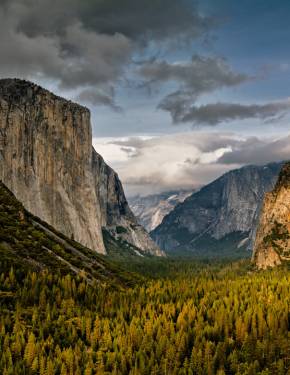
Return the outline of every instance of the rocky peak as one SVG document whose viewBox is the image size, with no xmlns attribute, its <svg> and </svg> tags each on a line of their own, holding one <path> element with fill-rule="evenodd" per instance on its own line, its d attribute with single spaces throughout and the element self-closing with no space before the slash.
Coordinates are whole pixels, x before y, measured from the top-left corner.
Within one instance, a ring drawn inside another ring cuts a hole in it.
<svg viewBox="0 0 290 375">
<path fill-rule="evenodd" d="M 273 191 L 266 194 L 264 201 L 253 252 L 253 260 L 259 269 L 263 269 L 279 265 L 284 261 L 290 260 L 290 162 L 287 162 L 282 168 L 277 182 Z"/>
</svg>

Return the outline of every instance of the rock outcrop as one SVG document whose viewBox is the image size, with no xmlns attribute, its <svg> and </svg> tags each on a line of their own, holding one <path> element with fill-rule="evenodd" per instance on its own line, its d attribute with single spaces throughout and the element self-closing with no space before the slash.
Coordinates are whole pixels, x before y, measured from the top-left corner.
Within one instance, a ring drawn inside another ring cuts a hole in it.
<svg viewBox="0 0 290 375">
<path fill-rule="evenodd" d="M 265 192 L 270 191 L 275 183 L 282 165 L 281 163 L 273 163 L 266 166 L 248 166 L 228 172 L 213 182 L 194 193 L 182 203 L 178 204 L 172 212 L 164 218 L 162 224 L 150 233 L 159 246 L 168 251 L 193 251 L 203 255 L 211 254 L 216 255 L 231 255 L 235 252 L 252 248 L 255 230 Z M 245 255 L 249 254 L 244 251 Z"/>
<path fill-rule="evenodd" d="M 263 208 L 261 214 L 254 247 L 253 256 L 253 260 L 259 269 L 264 269 L 278 265 L 280 265 L 283 261 L 290 260 L 290 161 L 283 166 L 277 182 L 273 191 L 266 194 L 264 200 Z"/>
<path fill-rule="evenodd" d="M 100 253 L 106 254 L 102 234 L 102 227 L 110 227 L 113 233 L 126 239 L 143 251 L 158 255 L 162 254 L 146 232 L 137 222 L 129 208 L 120 182 L 116 174 L 92 148 L 92 134 L 89 109 L 63 99 L 38 86 L 26 81 L 15 79 L 0 80 L 0 178 L 30 212 L 39 217 L 67 236 Z"/>
<path fill-rule="evenodd" d="M 107 165 L 99 154 L 93 149 L 92 166 L 92 170 L 94 178 L 94 183 L 97 199 L 99 203 L 101 215 L 101 226 L 109 231 L 113 237 L 122 239 L 130 244 L 132 244 L 141 250 L 158 256 L 164 256 L 164 252 L 159 249 L 159 248 L 151 238 L 143 227 L 137 221 L 129 206 L 120 180 L 114 170 Z"/>
<path fill-rule="evenodd" d="M 193 189 L 192 191 L 177 191 L 165 192 L 158 194 L 154 194 L 146 196 L 135 196 L 128 199 L 130 207 L 140 224 L 149 232 L 153 230 L 160 225 L 164 217 L 170 213 L 176 206 L 177 204 L 182 202 L 193 193 Z"/>
</svg>

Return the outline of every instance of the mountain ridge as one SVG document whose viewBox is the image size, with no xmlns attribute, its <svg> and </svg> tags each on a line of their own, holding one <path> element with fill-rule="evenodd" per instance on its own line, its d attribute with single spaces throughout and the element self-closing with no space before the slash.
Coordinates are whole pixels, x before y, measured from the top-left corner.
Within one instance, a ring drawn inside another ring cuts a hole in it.
<svg viewBox="0 0 290 375">
<path fill-rule="evenodd" d="M 206 256 L 206 247 L 210 248 L 210 252 L 216 255 L 215 248 L 220 243 L 225 240 L 229 251 L 235 251 L 243 248 L 245 250 L 251 248 L 255 233 L 258 217 L 265 192 L 272 189 L 279 173 L 282 163 L 271 163 L 264 166 L 257 166 L 251 165 L 230 171 L 209 184 L 201 188 L 198 192 L 194 193 L 183 202 L 177 205 L 174 210 L 166 216 L 160 226 L 151 233 L 152 238 L 167 251 L 178 251 L 183 250 L 196 252 Z"/>
</svg>

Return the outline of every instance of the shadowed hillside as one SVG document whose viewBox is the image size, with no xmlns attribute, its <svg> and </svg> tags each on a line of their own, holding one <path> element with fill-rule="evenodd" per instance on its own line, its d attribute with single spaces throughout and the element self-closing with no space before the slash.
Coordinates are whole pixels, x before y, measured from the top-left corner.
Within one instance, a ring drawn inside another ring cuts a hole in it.
<svg viewBox="0 0 290 375">
<path fill-rule="evenodd" d="M 81 275 L 90 283 L 107 283 L 114 286 L 125 286 L 131 283 L 134 279 L 132 275 L 121 270 L 93 251 L 68 238 L 38 218 L 30 214 L 1 181 L 0 183 L 0 264 L 2 270 L 8 269 L 12 266 L 17 269 L 32 270 L 38 271 L 47 270 L 64 274 L 72 273 L 70 274 Z"/>
</svg>

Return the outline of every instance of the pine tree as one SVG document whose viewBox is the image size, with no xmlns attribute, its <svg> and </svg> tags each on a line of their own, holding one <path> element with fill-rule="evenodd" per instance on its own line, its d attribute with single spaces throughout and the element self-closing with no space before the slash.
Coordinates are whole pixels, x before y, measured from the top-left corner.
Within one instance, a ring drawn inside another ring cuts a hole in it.
<svg viewBox="0 0 290 375">
<path fill-rule="evenodd" d="M 36 350 L 35 337 L 32 331 L 29 335 L 27 344 L 25 348 L 24 357 L 25 360 L 28 366 L 31 367 L 36 354 Z"/>
</svg>

